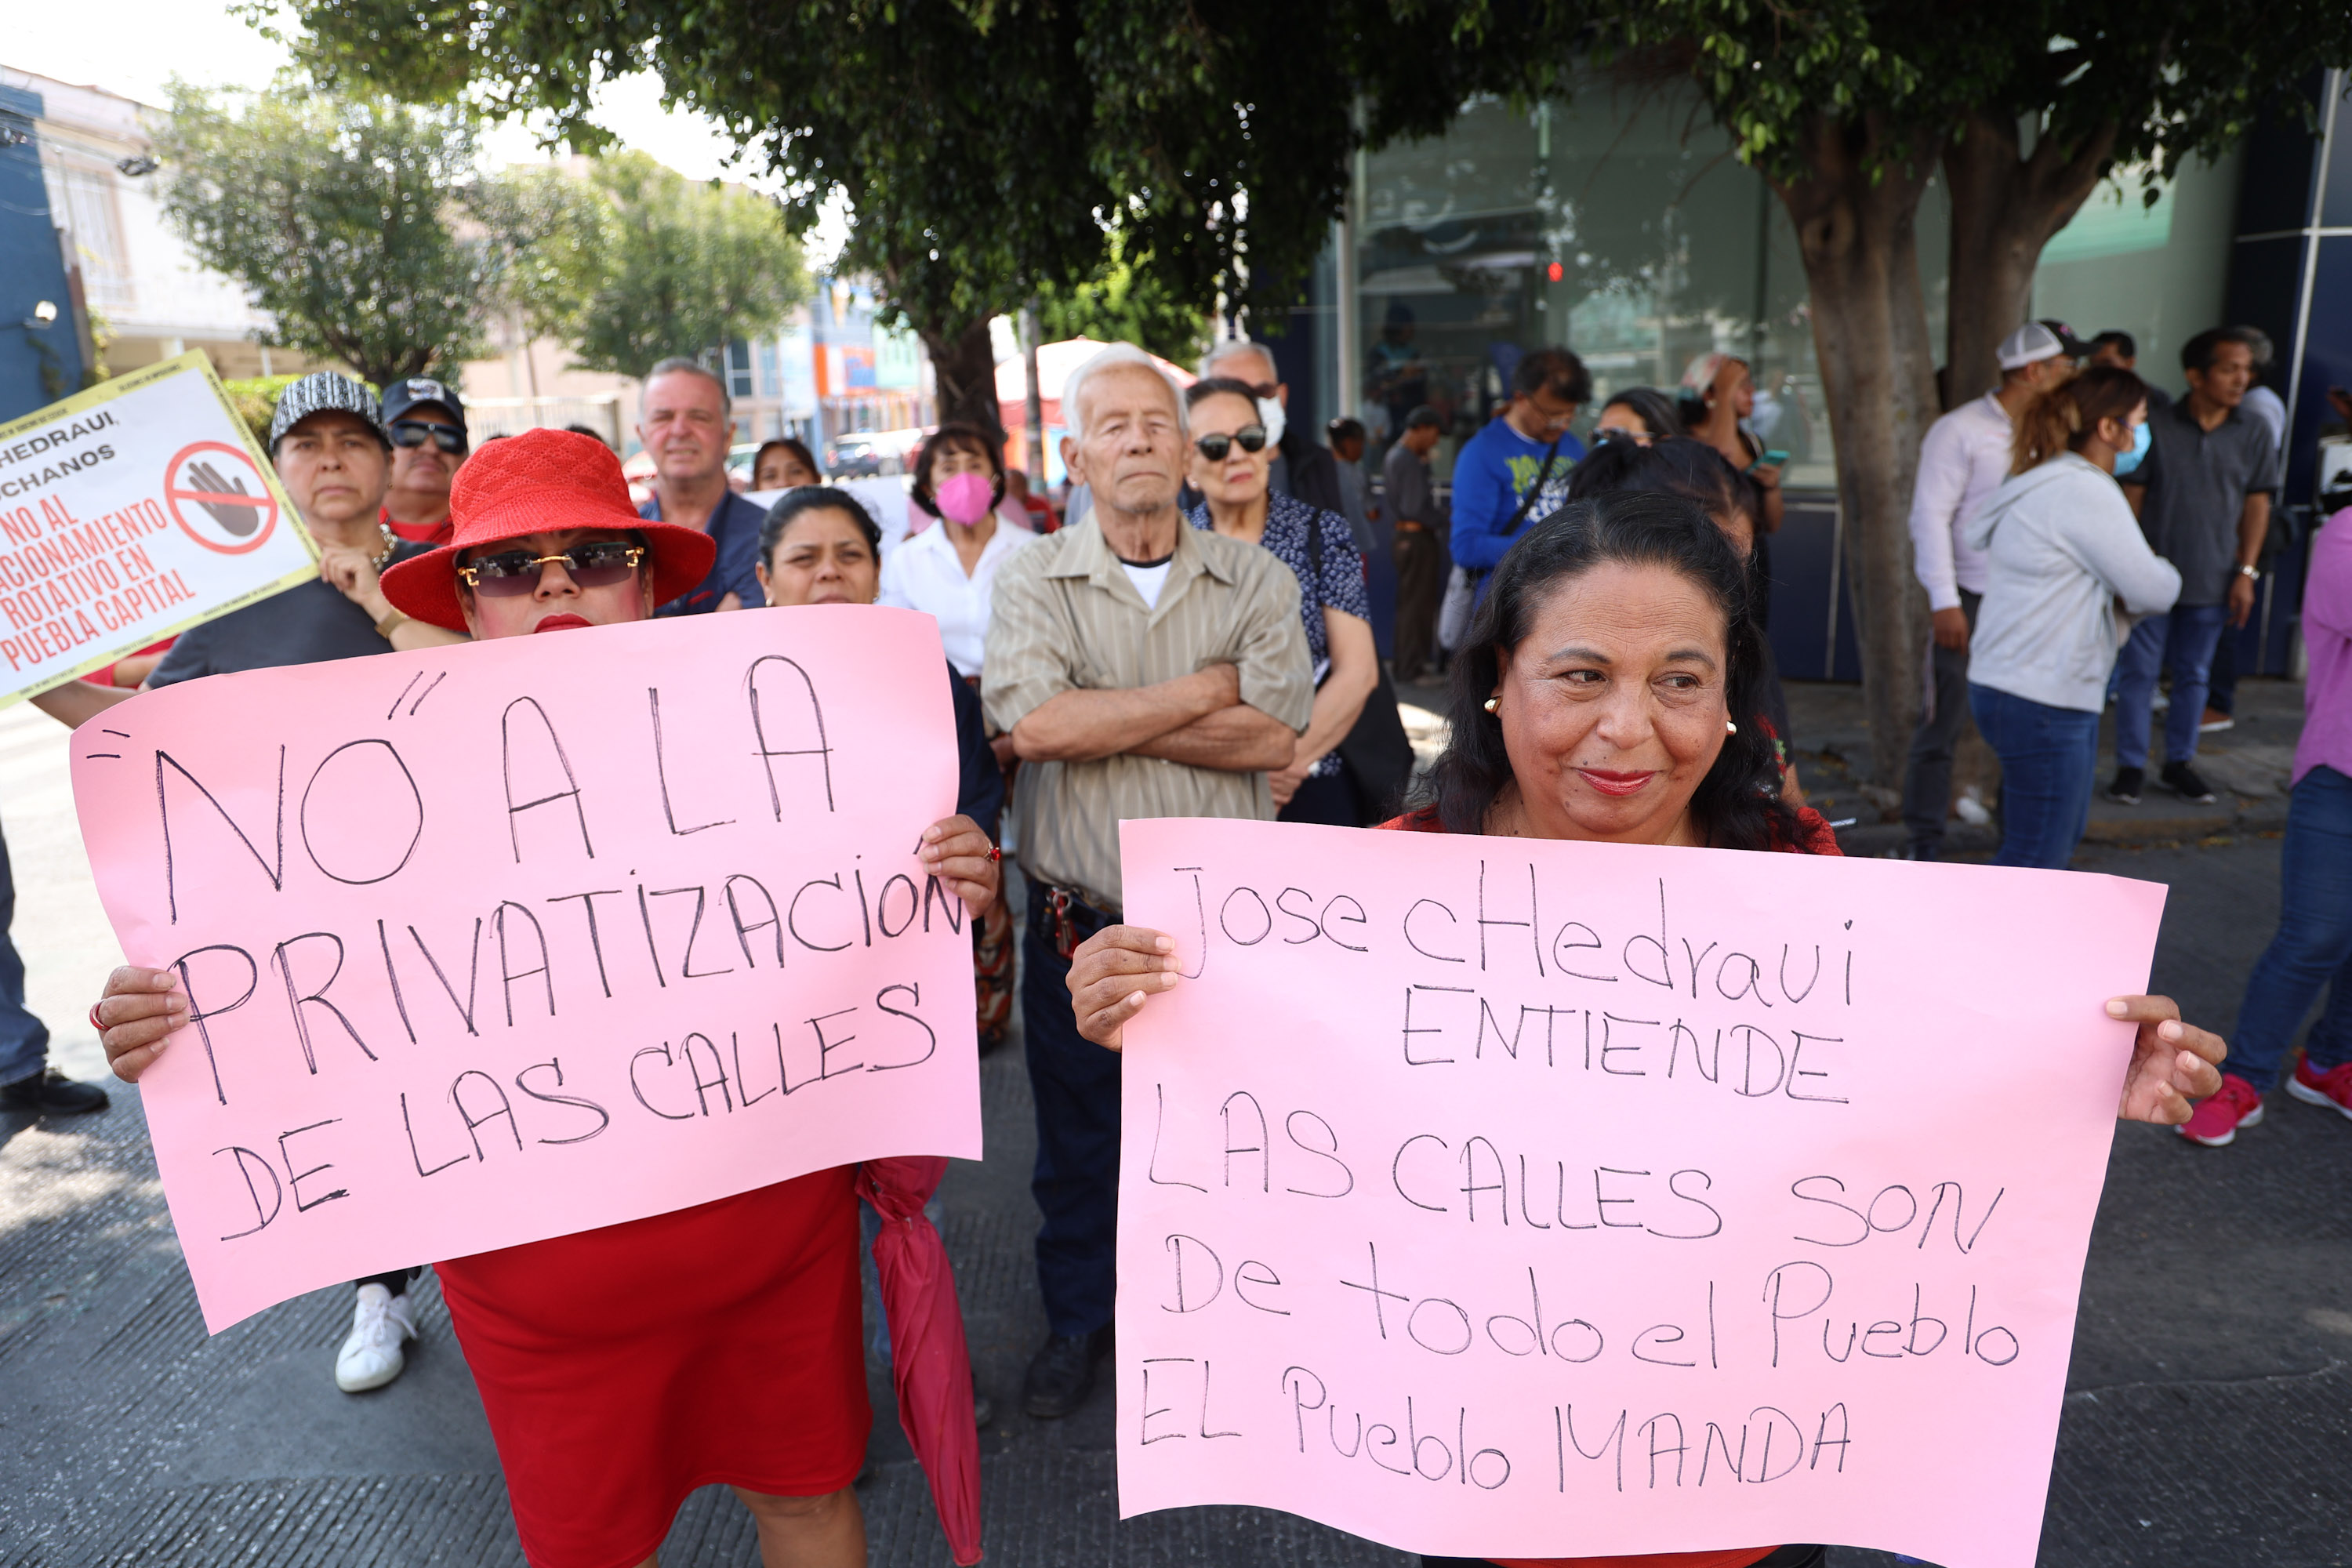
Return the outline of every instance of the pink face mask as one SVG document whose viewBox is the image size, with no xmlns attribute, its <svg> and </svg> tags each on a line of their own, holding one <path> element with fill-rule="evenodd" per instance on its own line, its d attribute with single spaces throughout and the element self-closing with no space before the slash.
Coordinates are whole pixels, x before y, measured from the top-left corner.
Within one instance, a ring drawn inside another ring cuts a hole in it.
<svg viewBox="0 0 2352 1568">
<path fill-rule="evenodd" d="M 976 523 L 991 510 L 992 486 L 988 479 L 976 473 L 965 472 L 951 476 L 936 488 L 935 500 L 942 516 L 967 526 Z"/>
</svg>

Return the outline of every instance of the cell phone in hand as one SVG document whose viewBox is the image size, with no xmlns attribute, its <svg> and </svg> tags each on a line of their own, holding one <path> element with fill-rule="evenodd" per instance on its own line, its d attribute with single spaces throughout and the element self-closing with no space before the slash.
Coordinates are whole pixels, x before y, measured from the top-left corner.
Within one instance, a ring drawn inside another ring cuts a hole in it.
<svg viewBox="0 0 2352 1568">
<path fill-rule="evenodd" d="M 1748 466 L 1748 472 L 1759 467 L 1779 467 L 1786 464 L 1791 455 L 1787 449 L 1769 448 Z"/>
</svg>

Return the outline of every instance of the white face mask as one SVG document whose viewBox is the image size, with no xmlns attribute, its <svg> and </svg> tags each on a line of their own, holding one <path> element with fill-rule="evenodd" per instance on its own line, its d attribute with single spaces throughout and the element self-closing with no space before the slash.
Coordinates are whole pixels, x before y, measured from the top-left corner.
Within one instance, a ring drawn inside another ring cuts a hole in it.
<svg viewBox="0 0 2352 1568">
<path fill-rule="evenodd" d="M 1286 426 L 1285 406 L 1278 397 L 1256 398 L 1255 405 L 1261 423 L 1265 429 L 1268 447 L 1276 447 L 1279 445 Z"/>
</svg>

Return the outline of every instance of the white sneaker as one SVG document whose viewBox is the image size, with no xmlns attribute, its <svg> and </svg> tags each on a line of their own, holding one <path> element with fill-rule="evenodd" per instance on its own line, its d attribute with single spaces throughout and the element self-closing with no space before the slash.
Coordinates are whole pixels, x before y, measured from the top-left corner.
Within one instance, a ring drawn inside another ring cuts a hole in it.
<svg viewBox="0 0 2352 1568">
<path fill-rule="evenodd" d="M 1954 803 L 1954 814 L 1962 821 L 1972 826 L 1988 826 L 1991 820 L 1991 815 L 1983 803 L 1979 789 L 1969 785 Z"/>
<path fill-rule="evenodd" d="M 408 1295 L 393 1296 L 382 1284 L 369 1283 L 358 1287 L 352 1329 L 338 1352 L 335 1373 L 337 1385 L 342 1392 L 354 1393 L 379 1388 L 398 1378 L 404 1367 L 404 1342 L 416 1336 Z"/>
</svg>

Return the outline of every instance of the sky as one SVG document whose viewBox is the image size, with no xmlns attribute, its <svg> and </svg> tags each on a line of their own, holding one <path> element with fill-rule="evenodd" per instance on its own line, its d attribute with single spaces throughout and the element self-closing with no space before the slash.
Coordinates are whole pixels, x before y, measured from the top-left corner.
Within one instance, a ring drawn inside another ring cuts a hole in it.
<svg viewBox="0 0 2352 1568">
<path fill-rule="evenodd" d="M 286 63 L 286 52 L 215 0 L 104 0 L 107 27 L 92 28 L 79 8 L 64 5 L 25 6 L 0 37 L 0 64 L 78 85 L 90 85 L 151 103 L 164 102 L 166 83 L 174 73 L 203 86 L 260 88 Z M 643 73 L 614 82 L 599 92 L 593 120 L 625 142 L 691 179 L 722 177 L 758 186 L 765 182 L 726 164 L 733 145 L 703 116 L 662 108 L 657 79 Z M 494 163 L 530 162 L 543 156 L 526 127 L 511 124 L 491 132 L 485 151 Z M 838 248 L 842 224 L 836 212 L 810 246 L 815 257 Z"/>
</svg>

